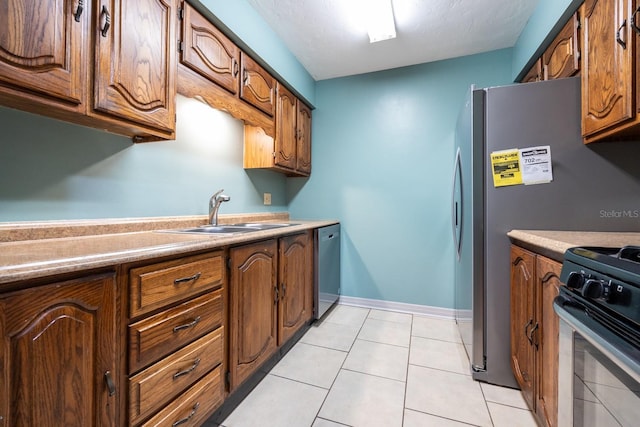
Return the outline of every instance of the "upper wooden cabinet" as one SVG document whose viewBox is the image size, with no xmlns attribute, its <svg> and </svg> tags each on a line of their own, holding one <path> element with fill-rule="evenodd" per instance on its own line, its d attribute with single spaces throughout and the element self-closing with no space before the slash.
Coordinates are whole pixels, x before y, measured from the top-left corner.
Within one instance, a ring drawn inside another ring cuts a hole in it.
<svg viewBox="0 0 640 427">
<path fill-rule="evenodd" d="M 239 74 L 240 52 L 239 48 L 212 24 L 189 4 L 185 2 L 182 7 L 182 36 L 181 59 L 182 63 L 233 94 L 237 94 L 239 90 Z"/>
<path fill-rule="evenodd" d="M 260 168 L 276 170 L 291 176 L 309 176 L 311 171 L 311 109 L 302 102 L 290 91 L 278 83 L 277 87 L 276 116 L 276 137 L 274 138 L 268 135 L 260 128 L 252 126 L 245 126 L 244 157 L 244 168 L 249 169 Z"/>
<path fill-rule="evenodd" d="M 526 83 L 537 82 L 543 80 L 542 59 L 538 58 L 524 77 L 522 78 L 521 83 Z"/>
<path fill-rule="evenodd" d="M 61 426 L 94 427 L 124 425 L 118 418 L 118 407 L 125 397 L 121 386 L 119 360 L 121 348 L 116 326 L 118 317 L 115 273 L 106 273 L 63 282 L 58 282 L 6 294 L 0 296 L 0 426 Z"/>
<path fill-rule="evenodd" d="M 636 86 L 639 79 L 637 67 L 637 48 L 640 29 L 633 29 L 640 13 L 637 9 L 638 2 L 634 0 L 587 0 L 582 7 L 584 16 L 583 31 L 582 112 L 582 131 L 586 143 L 613 137 L 637 136 L 640 127 L 640 113 Z"/>
<path fill-rule="evenodd" d="M 116 116 L 172 134 L 175 127 L 175 70 L 176 62 L 175 51 L 176 11 L 173 0 L 102 0 L 97 2 L 96 55 L 94 82 L 95 92 L 94 104 L 95 110 Z"/>
<path fill-rule="evenodd" d="M 555 79 L 574 76 L 580 71 L 580 57 L 579 30 L 579 15 L 577 11 L 572 16 L 544 53 L 541 58 L 544 80 Z"/>
<path fill-rule="evenodd" d="M 19 1 L 0 0 L 0 83 L 0 104 L 132 137 L 137 141 L 173 138 L 175 125 L 175 9 L 173 0 L 142 0 L 133 2 L 121 0 L 55 0 Z"/>
<path fill-rule="evenodd" d="M 74 110 L 85 101 L 85 79 L 87 71 L 88 29 L 90 11 L 79 7 L 76 1 L 26 0 L 0 0 L 0 77 L 1 87 L 0 99 L 5 100 L 8 94 L 20 90 L 29 91 L 61 101 L 65 108 Z"/>
<path fill-rule="evenodd" d="M 240 92 L 240 98 L 263 111 L 270 116 L 274 115 L 275 105 L 276 80 L 262 67 L 254 60 L 243 52 L 241 52 L 241 74 L 242 82 Z"/>
</svg>

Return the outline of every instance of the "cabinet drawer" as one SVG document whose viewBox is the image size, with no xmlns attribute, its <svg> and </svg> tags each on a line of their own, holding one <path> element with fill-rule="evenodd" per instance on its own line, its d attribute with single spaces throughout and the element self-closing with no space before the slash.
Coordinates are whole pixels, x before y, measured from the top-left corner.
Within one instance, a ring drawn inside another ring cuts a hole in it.
<svg viewBox="0 0 640 427">
<path fill-rule="evenodd" d="M 222 362 L 224 329 L 222 327 L 196 341 L 179 351 L 169 356 L 129 379 L 130 419 L 133 424 L 156 410 L 187 388 L 206 373 Z"/>
<path fill-rule="evenodd" d="M 221 325 L 223 320 L 223 293 L 221 288 L 213 292 L 204 295 L 148 318 L 144 319 L 129 326 L 129 372 L 131 373 L 155 361 Z"/>
<path fill-rule="evenodd" d="M 223 252 L 190 257 L 133 269 L 129 273 L 130 295 L 130 317 L 135 317 L 202 292 L 222 285 L 224 278 Z"/>
<path fill-rule="evenodd" d="M 143 427 L 154 426 L 170 427 L 177 425 L 184 427 L 198 426 L 211 415 L 216 408 L 221 404 L 223 399 L 222 366 L 219 366 L 208 374 L 195 385 L 142 425 Z"/>
</svg>

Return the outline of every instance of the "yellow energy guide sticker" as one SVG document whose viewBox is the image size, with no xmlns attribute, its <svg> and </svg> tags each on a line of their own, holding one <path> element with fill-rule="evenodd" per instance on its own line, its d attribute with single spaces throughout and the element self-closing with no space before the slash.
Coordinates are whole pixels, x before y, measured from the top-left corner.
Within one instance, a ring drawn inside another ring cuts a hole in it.
<svg viewBox="0 0 640 427">
<path fill-rule="evenodd" d="M 522 176 L 519 157 L 519 149 L 513 149 L 511 150 L 505 150 L 491 153 L 491 163 L 493 174 L 494 187 L 498 187 L 505 186 L 522 184 Z"/>
</svg>

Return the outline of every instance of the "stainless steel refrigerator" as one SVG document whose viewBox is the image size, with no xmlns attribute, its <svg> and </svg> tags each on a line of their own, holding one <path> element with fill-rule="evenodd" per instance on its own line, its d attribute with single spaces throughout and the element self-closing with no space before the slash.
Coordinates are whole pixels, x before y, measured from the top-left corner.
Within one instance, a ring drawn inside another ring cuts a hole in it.
<svg viewBox="0 0 640 427">
<path fill-rule="evenodd" d="M 580 83 L 579 77 L 542 82 L 481 89 L 471 88 L 457 122 L 452 212 L 453 235 L 455 248 L 455 310 L 461 336 L 471 362 L 471 372 L 474 379 L 503 386 L 517 387 L 510 365 L 510 274 L 509 259 L 510 241 L 506 234 L 513 229 L 612 231 L 640 231 L 640 141 L 608 142 L 584 145 L 581 138 Z M 550 145 L 553 181 L 543 184 L 494 187 L 490 159 L 491 152 L 515 148 L 521 148 Z"/>
</svg>

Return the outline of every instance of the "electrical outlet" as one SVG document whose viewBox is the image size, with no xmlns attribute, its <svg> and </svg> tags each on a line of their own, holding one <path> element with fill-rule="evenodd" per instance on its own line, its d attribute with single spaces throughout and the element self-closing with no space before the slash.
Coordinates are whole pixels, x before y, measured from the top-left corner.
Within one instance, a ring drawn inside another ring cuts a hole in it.
<svg viewBox="0 0 640 427">
<path fill-rule="evenodd" d="M 264 205 L 271 205 L 271 193 L 264 193 L 263 195 Z"/>
</svg>

